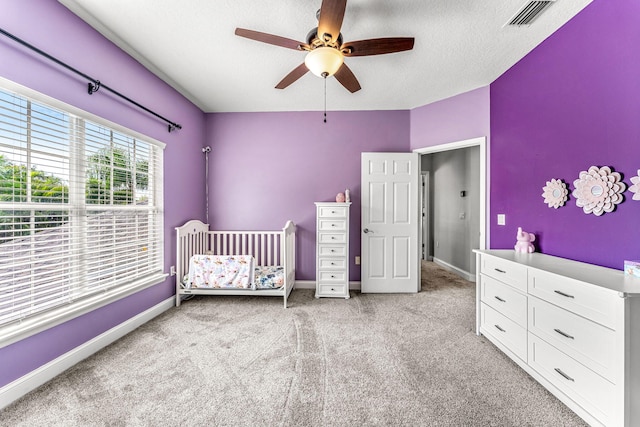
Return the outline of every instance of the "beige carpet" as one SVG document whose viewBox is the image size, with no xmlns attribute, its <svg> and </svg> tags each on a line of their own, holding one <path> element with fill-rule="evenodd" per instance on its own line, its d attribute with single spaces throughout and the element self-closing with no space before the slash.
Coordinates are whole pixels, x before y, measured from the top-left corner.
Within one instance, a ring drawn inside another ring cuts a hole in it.
<svg viewBox="0 0 640 427">
<path fill-rule="evenodd" d="M 280 299 L 251 297 L 197 297 L 151 321 L 0 412 L 0 424 L 4 426 L 440 426 L 583 426 L 582 421 L 486 340 L 473 332 L 475 285 L 430 264 L 424 266 L 423 292 L 411 295 L 374 295 L 351 292 L 352 299 L 314 299 L 312 290 L 295 290 L 285 311 Z"/>
</svg>

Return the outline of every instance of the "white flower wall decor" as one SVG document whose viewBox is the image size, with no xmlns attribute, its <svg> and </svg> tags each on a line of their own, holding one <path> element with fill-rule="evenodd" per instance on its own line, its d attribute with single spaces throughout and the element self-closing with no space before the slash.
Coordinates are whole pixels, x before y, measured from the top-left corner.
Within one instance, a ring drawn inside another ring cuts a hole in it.
<svg viewBox="0 0 640 427">
<path fill-rule="evenodd" d="M 600 216 L 606 212 L 611 212 L 615 209 L 616 205 L 622 202 L 623 198 L 622 194 L 625 190 L 626 186 L 621 180 L 620 174 L 616 172 L 612 172 L 610 168 L 606 166 L 601 168 L 593 166 L 587 171 L 581 171 L 578 179 L 574 181 L 574 190 L 571 195 L 576 198 L 576 205 L 583 208 L 584 213 L 588 214 L 592 213 L 597 216 Z"/>
<path fill-rule="evenodd" d="M 543 188 L 543 192 L 542 197 L 544 198 L 544 202 L 551 208 L 557 209 L 558 208 L 564 206 L 568 198 L 568 190 L 566 184 L 560 179 L 552 179 L 546 182 L 546 184 Z"/>
<path fill-rule="evenodd" d="M 629 189 L 634 194 L 632 198 L 634 200 L 640 200 L 640 170 L 637 171 L 638 175 L 633 177 L 630 179 L 633 185 L 630 186 Z"/>
</svg>

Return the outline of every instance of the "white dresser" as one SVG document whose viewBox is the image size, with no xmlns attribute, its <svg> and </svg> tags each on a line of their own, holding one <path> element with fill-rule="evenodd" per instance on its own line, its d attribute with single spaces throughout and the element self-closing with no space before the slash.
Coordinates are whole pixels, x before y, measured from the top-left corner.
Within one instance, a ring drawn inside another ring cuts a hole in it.
<svg viewBox="0 0 640 427">
<path fill-rule="evenodd" d="M 486 337 L 570 408 L 592 426 L 640 426 L 640 279 L 625 275 L 622 271 L 596 266 L 538 253 L 528 254 L 517 253 L 513 250 L 476 250 L 477 264 L 477 331 Z"/>
<path fill-rule="evenodd" d="M 351 203 L 321 202 L 315 202 L 317 214 L 316 221 L 316 289 L 315 298 L 328 297 L 349 298 L 349 264 L 348 260 L 349 254 L 349 211 Z"/>
</svg>

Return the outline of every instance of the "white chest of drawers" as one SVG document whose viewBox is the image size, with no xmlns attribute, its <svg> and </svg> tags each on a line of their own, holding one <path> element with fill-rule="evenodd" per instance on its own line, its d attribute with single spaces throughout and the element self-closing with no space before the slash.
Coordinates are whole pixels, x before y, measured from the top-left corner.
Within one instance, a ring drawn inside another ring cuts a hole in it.
<svg viewBox="0 0 640 427">
<path fill-rule="evenodd" d="M 483 250 L 477 252 L 477 333 L 485 336 L 564 403 L 592 426 L 640 426 L 640 279 L 629 276 L 620 271 L 541 254 L 519 254 L 512 250 Z"/>
<path fill-rule="evenodd" d="M 349 265 L 348 261 L 349 251 L 349 211 L 351 203 L 316 202 L 316 289 L 315 298 L 328 297 L 349 298 Z"/>
</svg>

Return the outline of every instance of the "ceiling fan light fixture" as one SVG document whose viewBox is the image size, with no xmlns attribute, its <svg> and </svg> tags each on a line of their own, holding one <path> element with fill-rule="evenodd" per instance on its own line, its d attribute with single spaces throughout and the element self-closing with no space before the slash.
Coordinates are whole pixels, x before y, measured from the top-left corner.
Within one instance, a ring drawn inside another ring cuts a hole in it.
<svg viewBox="0 0 640 427">
<path fill-rule="evenodd" d="M 344 56 L 339 50 L 332 47 L 322 46 L 308 52 L 305 58 L 305 65 L 311 72 L 319 77 L 326 77 L 334 75 L 339 70 L 342 65 L 344 60 Z"/>
</svg>

